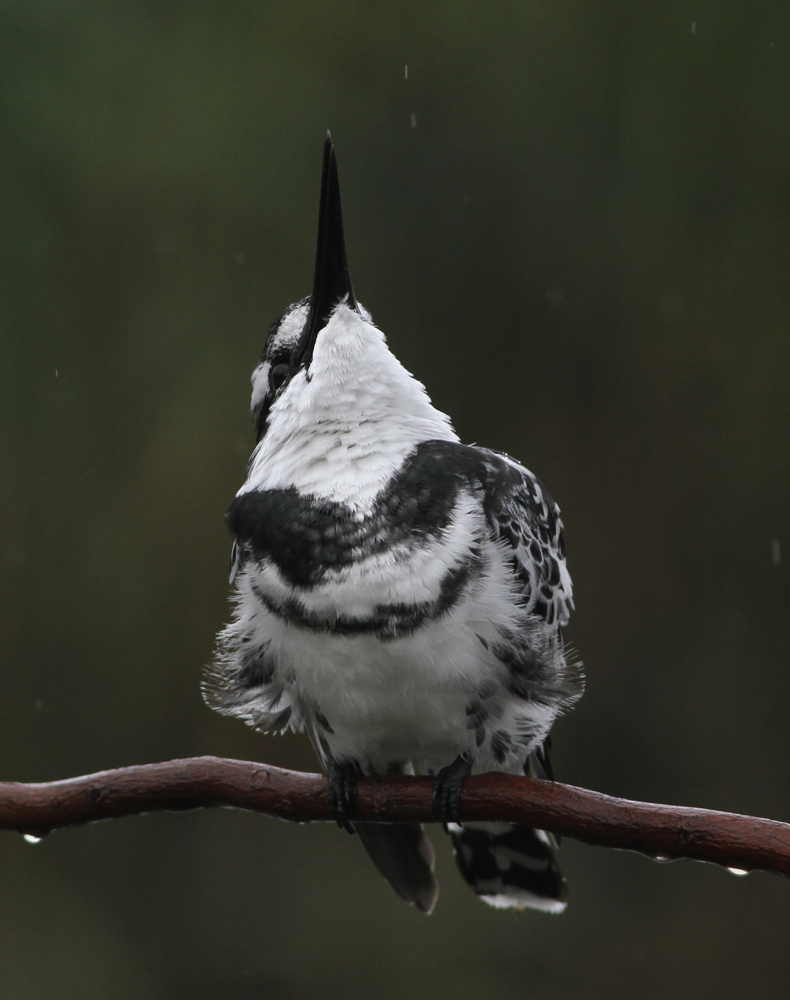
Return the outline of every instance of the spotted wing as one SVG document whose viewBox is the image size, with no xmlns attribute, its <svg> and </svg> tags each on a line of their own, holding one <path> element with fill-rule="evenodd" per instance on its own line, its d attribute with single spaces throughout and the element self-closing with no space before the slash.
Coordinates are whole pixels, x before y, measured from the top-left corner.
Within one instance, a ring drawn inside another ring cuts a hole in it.
<svg viewBox="0 0 790 1000">
<path fill-rule="evenodd" d="M 495 536 L 512 548 L 514 570 L 522 584 L 526 610 L 551 625 L 561 626 L 567 623 L 573 605 L 571 580 L 566 564 L 559 507 L 537 477 L 507 455 L 484 450 L 486 468 L 485 511 Z"/>
</svg>

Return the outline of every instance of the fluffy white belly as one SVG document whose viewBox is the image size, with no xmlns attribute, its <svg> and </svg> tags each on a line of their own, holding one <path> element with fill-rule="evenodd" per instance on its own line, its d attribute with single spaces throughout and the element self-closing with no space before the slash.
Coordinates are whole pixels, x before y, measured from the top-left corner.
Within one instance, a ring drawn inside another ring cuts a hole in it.
<svg viewBox="0 0 790 1000">
<path fill-rule="evenodd" d="M 556 695 L 514 690 L 514 666 L 502 644 L 539 629 L 519 605 L 509 565 L 493 542 L 484 546 L 477 575 L 469 579 L 461 596 L 446 612 L 421 622 L 410 632 L 356 631 L 348 616 L 352 610 L 364 621 L 386 596 L 396 606 L 406 606 L 424 596 L 419 587 L 422 551 L 396 574 L 387 567 L 376 567 L 380 573 L 350 571 L 342 586 L 319 586 L 298 592 L 299 612 L 286 612 L 286 600 L 298 597 L 265 566 L 249 567 L 240 580 L 239 618 L 223 633 L 231 664 L 245 664 L 247 655 L 264 660 L 257 686 L 242 679 L 229 687 L 220 685 L 214 703 L 265 731 L 307 727 L 324 760 L 355 761 L 365 770 L 384 771 L 393 763 L 411 762 L 418 772 L 435 771 L 453 762 L 460 753 L 469 753 L 476 770 L 520 768 L 527 753 L 543 740 L 561 704 Z M 558 649 L 556 670 L 564 665 Z"/>
<path fill-rule="evenodd" d="M 414 635 L 385 643 L 373 636 L 335 637 L 286 628 L 289 634 L 273 642 L 281 666 L 292 680 L 291 695 L 306 719 L 317 709 L 329 724 L 323 734 L 334 757 L 357 759 L 379 771 L 395 761 L 412 760 L 417 770 L 434 770 L 451 762 L 459 754 L 474 747 L 474 733 L 467 727 L 467 708 L 484 680 L 495 677 L 497 667 L 473 632 L 453 618 L 432 623 Z"/>
</svg>

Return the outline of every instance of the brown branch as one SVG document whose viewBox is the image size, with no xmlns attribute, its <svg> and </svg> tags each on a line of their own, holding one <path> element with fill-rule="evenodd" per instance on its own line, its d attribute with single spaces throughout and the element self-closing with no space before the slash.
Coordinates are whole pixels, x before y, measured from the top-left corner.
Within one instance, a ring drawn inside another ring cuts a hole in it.
<svg viewBox="0 0 790 1000">
<path fill-rule="evenodd" d="M 590 844 L 637 851 L 653 857 L 689 858 L 744 870 L 757 869 L 790 876 L 790 824 L 736 814 L 631 801 L 557 783 L 494 773 L 465 779 L 461 811 L 463 819 L 511 821 L 540 828 Z M 256 763 L 210 757 L 201 757 L 128 767 L 70 779 L 36 784 L 0 782 L 0 828 L 40 837 L 57 828 L 160 810 L 183 810 L 219 806 L 246 809 L 297 822 L 323 821 L 331 819 L 326 777 L 291 771 Z M 357 818 L 370 821 L 437 821 L 431 804 L 432 780 L 425 777 L 360 778 L 357 788 Z"/>
</svg>

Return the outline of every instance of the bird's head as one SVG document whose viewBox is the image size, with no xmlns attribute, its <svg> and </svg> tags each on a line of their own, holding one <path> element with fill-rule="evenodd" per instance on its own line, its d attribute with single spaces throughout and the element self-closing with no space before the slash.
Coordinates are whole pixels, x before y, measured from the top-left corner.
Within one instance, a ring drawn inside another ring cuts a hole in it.
<svg viewBox="0 0 790 1000">
<path fill-rule="evenodd" d="M 327 133 L 324 149 L 316 260 L 312 294 L 288 307 L 271 327 L 263 355 L 253 374 L 251 407 L 259 444 L 274 437 L 290 436 L 297 426 L 305 429 L 347 418 L 350 423 L 394 418 L 436 424 L 434 431 L 426 430 L 422 437 L 454 437 L 447 418 L 433 407 L 422 384 L 412 377 L 388 349 L 383 333 L 374 326 L 370 315 L 357 300 L 350 279 L 345 244 L 336 158 L 331 136 Z"/>
</svg>

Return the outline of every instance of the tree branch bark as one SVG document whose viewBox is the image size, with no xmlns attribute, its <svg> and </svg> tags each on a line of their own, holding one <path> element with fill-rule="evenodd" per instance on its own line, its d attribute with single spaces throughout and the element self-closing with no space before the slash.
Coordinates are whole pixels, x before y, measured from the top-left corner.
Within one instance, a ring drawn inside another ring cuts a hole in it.
<svg viewBox="0 0 790 1000">
<path fill-rule="evenodd" d="M 790 824 L 731 813 L 630 801 L 563 784 L 497 773 L 468 777 L 463 784 L 461 815 L 466 820 L 510 821 L 539 828 L 589 844 L 636 851 L 652 857 L 688 858 L 743 870 L 759 870 L 790 876 Z M 54 829 L 159 810 L 185 810 L 209 807 L 241 808 L 297 822 L 331 820 L 327 781 L 322 775 L 290 771 L 258 763 L 210 757 L 200 757 L 122 768 L 64 780 L 33 784 L 0 782 L 0 828 L 42 838 Z M 357 788 L 356 816 L 359 820 L 390 822 L 407 821 L 436 822 L 438 818 L 431 805 L 432 781 L 430 777 L 360 777 Z"/>
</svg>

